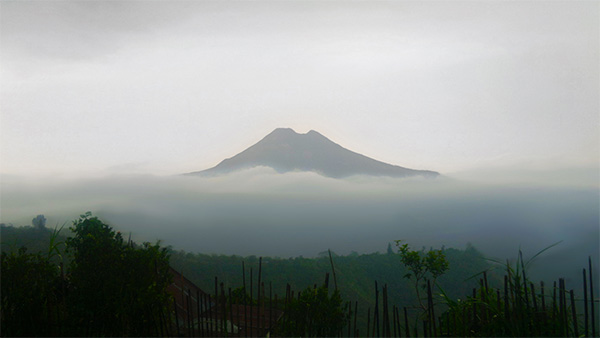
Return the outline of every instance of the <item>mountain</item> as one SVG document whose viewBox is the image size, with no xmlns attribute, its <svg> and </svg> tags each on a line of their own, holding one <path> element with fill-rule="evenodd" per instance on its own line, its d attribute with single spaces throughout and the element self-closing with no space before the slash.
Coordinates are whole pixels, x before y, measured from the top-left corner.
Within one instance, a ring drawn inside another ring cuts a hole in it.
<svg viewBox="0 0 600 338">
<path fill-rule="evenodd" d="M 410 169 L 381 162 L 351 151 L 333 142 L 321 134 L 313 130 L 305 134 L 299 134 L 289 128 L 278 128 L 266 136 L 262 140 L 231 158 L 226 159 L 213 168 L 201 171 L 189 173 L 186 175 L 200 175 L 209 176 L 223 174 L 254 167 L 261 166 L 271 167 L 280 173 L 295 171 L 308 171 L 315 172 L 324 176 L 335 178 L 340 178 L 357 175 L 401 177 L 420 176 L 431 178 L 437 177 L 439 173 L 432 171 Z"/>
</svg>

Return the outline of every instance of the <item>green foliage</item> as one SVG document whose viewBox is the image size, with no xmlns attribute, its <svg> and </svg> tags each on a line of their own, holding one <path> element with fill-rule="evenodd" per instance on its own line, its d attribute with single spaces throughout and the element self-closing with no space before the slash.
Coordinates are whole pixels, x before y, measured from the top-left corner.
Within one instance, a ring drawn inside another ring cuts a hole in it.
<svg viewBox="0 0 600 338">
<path fill-rule="evenodd" d="M 419 251 L 411 250 L 407 243 L 401 245 L 401 240 L 396 240 L 395 242 L 403 265 L 411 272 L 404 275 L 404 278 L 410 279 L 414 277 L 415 284 L 414 285 L 418 300 L 421 307 L 425 310 L 428 308 L 423 303 L 419 288 L 425 288 L 426 284 L 422 283 L 429 277 L 433 280 L 432 284 L 435 285 L 437 278 L 444 274 L 448 269 L 449 263 L 442 249 L 438 250 L 430 250 L 426 253 Z"/>
<path fill-rule="evenodd" d="M 374 279 L 381 285 L 388 284 L 389 304 L 408 306 L 415 303 L 416 297 L 413 281 L 403 278 L 405 274 L 411 272 L 402 264 L 400 254 L 382 254 L 378 253 L 360 254 L 355 252 L 345 256 L 341 255 L 334 258 L 337 280 L 341 297 L 348 300 L 357 301 L 359 305 L 357 324 L 361 333 L 366 332 L 367 308 L 373 310 L 375 303 L 373 284 Z M 247 257 L 193 253 L 182 251 L 172 251 L 171 256 L 171 265 L 179 271 L 184 270 L 186 277 L 204 290 L 214 290 L 214 276 L 218 276 L 219 280 L 233 287 L 243 285 L 242 276 L 242 261 L 245 261 L 247 293 L 249 286 L 249 269 L 253 267 L 256 282 L 259 258 L 254 256 Z M 273 285 L 273 295 L 278 294 L 280 301 L 286 293 L 286 285 L 290 284 L 291 289 L 297 291 L 314 285 L 316 281 L 323 281 L 326 272 L 331 273 L 331 266 L 327 251 L 320 258 L 284 258 L 262 257 L 262 280 Z M 443 251 L 452 268 L 438 278 L 437 283 L 447 291 L 449 297 L 454 299 L 469 294 L 477 284 L 476 280 L 465 281 L 466 277 L 471 276 L 492 266 L 474 247 L 470 246 L 463 250 L 447 248 Z M 500 283 L 496 276 L 490 276 L 490 283 Z M 332 286 L 333 282 L 330 275 L 329 285 Z"/>
<path fill-rule="evenodd" d="M 32 220 L 32 226 L 40 229 L 44 229 L 45 227 L 46 221 L 46 217 L 45 219 L 44 215 L 38 215 L 33 219 Z"/>
<path fill-rule="evenodd" d="M 2 251 L 8 253 L 12 252 L 17 253 L 21 247 L 26 247 L 28 253 L 39 253 L 45 255 L 50 255 L 51 261 L 58 264 L 63 259 L 67 260 L 71 258 L 64 255 L 64 242 L 66 238 L 61 231 L 62 227 L 53 229 L 28 226 L 18 227 L 2 224 L 0 227 L 0 234 Z M 59 252 L 61 255 L 57 255 Z"/>
<path fill-rule="evenodd" d="M 318 288 L 307 288 L 300 293 L 299 297 L 291 300 L 287 305 L 285 309 L 285 314 L 279 333 L 283 336 L 324 337 L 331 337 L 338 336 L 348 319 L 347 304 L 342 299 L 338 290 L 333 291 L 329 296 L 329 289 L 323 285 Z"/>
<path fill-rule="evenodd" d="M 401 240 L 395 240 L 402 262 L 412 273 L 406 274 L 404 278 L 409 278 L 413 277 L 417 280 L 421 280 L 430 276 L 434 280 L 435 280 L 447 271 L 449 264 L 444 254 L 443 250 L 429 250 L 427 253 L 411 250 L 408 244 L 401 244 Z"/>
<path fill-rule="evenodd" d="M 472 278 L 483 274 L 479 288 L 471 296 L 461 299 L 453 300 L 443 293 L 448 309 L 441 317 L 444 334 L 451 336 L 473 336 L 478 337 L 501 336 L 521 337 L 528 336 L 576 336 L 575 323 L 572 319 L 573 308 L 569 305 L 570 293 L 565 289 L 563 280 L 552 287 L 545 286 L 545 294 L 543 283 L 536 285 L 527 278 L 526 269 L 530 262 L 542 253 L 560 243 L 559 242 L 545 248 L 525 262 L 521 250 L 514 265 L 494 261 L 503 267 L 505 275 L 503 288 L 496 289 L 487 285 L 486 280 L 486 274 L 489 270 L 471 277 Z"/>
<path fill-rule="evenodd" d="M 154 336 L 166 333 L 157 325 L 162 325 L 171 309 L 172 299 L 166 288 L 171 282 L 168 251 L 157 244 L 145 243 L 141 246 L 124 242 L 122 236 L 89 212 L 73 223 L 72 229 L 74 236 L 66 239 L 68 253 L 72 254 L 68 272 L 62 278 L 60 267 L 65 253 L 63 249 L 64 237 L 60 234 L 62 227 L 52 231 L 44 227 L 0 227 L 3 241 L 1 272 L 2 304 L 0 317 L 3 336 L 52 336 L 57 335 L 82 336 Z M 28 253 L 25 248 L 13 250 L 15 244 L 27 243 L 35 249 L 34 253 Z"/>
<path fill-rule="evenodd" d="M 250 304 L 254 305 L 258 303 L 253 299 L 246 291 L 243 286 L 238 287 L 233 290 L 232 289 L 231 299 L 231 303 L 234 304 L 245 304 L 250 305 Z"/>
<path fill-rule="evenodd" d="M 170 297 L 166 290 L 172 279 L 169 269 L 167 249 L 161 249 L 158 243 L 154 245 L 146 243 L 141 247 L 125 244 L 120 233 L 114 231 L 111 227 L 87 213 L 74 222 L 71 228 L 75 236 L 67 239 L 67 249 L 74 255 L 70 268 L 72 288 L 69 299 L 70 317 L 77 327 L 86 327 L 96 335 L 127 336 L 145 336 L 159 334 L 155 322 L 169 307 Z"/>
<path fill-rule="evenodd" d="M 59 296 L 57 288 L 59 284 L 59 275 L 57 267 L 49 262 L 41 253 L 27 253 L 27 249 L 23 247 L 16 252 L 9 253 L 1 252 L 1 300 L 2 336 L 46 336 L 51 333 L 50 329 L 53 318 L 50 309 L 57 305 Z"/>
</svg>

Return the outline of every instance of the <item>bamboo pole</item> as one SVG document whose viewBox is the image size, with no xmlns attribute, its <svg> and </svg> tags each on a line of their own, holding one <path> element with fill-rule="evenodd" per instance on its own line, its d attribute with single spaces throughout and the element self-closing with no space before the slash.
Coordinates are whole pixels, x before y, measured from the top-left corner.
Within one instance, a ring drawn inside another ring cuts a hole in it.
<svg viewBox="0 0 600 338">
<path fill-rule="evenodd" d="M 195 335 L 193 329 L 191 300 L 191 296 L 189 291 L 188 289 L 186 310 L 188 329 L 188 334 L 191 338 Z"/>
<path fill-rule="evenodd" d="M 247 317 L 247 302 L 246 291 L 247 293 L 246 286 L 245 268 L 245 264 L 243 260 L 242 262 L 243 274 L 243 295 L 244 315 L 244 333 L 246 338 L 248 337 Z"/>
<path fill-rule="evenodd" d="M 355 304 L 354 319 L 354 333 L 355 337 L 357 336 L 356 331 L 357 333 L 357 315 L 358 309 L 357 311 L 358 306 L 358 302 L 356 301 L 355 300 Z"/>
<path fill-rule="evenodd" d="M 266 323 L 265 304 L 265 287 L 264 282 L 265 281 L 261 282 L 261 288 L 262 300 L 261 305 L 262 303 L 261 310 L 262 316 L 261 314 L 262 321 L 261 326 L 264 331 L 266 328 Z"/>
<path fill-rule="evenodd" d="M 546 296 L 544 293 L 544 281 L 540 281 L 540 289 L 542 301 L 542 333 L 545 335 L 548 330 L 548 328 L 546 324 L 548 321 L 548 315 L 546 312 Z"/>
<path fill-rule="evenodd" d="M 587 337 L 589 333 L 588 312 L 587 282 L 586 270 L 584 267 L 583 272 L 583 281 L 584 301 L 584 328 L 585 336 Z"/>
<path fill-rule="evenodd" d="M 430 320 L 430 332 L 432 336 L 435 336 L 437 331 L 436 322 L 435 318 L 434 305 L 431 287 L 430 281 L 428 279 L 427 284 L 428 300 L 429 304 L 428 304 L 430 315 L 431 313 Z"/>
<path fill-rule="evenodd" d="M 572 312 L 573 328 L 575 336 L 575 337 L 579 337 L 579 333 L 577 319 L 575 303 L 574 298 L 574 292 L 571 288 L 570 293 L 570 299 Z"/>
<path fill-rule="evenodd" d="M 374 311 L 374 317 L 373 328 L 374 332 L 373 335 L 374 337 L 376 332 L 376 337 L 380 337 L 379 316 L 379 310 L 378 312 L 379 304 L 378 306 L 379 300 L 379 293 L 377 283 L 377 281 L 375 281 L 375 297 L 376 299 Z"/>
<path fill-rule="evenodd" d="M 196 289 L 196 302 L 197 312 L 198 332 L 199 336 L 204 336 L 203 328 L 202 324 L 201 315 L 201 302 L 200 293 L 199 289 Z"/>
<path fill-rule="evenodd" d="M 539 329 L 538 331 L 539 326 L 538 323 L 539 325 L 538 319 L 539 315 L 536 297 L 535 291 L 535 287 L 533 283 L 530 283 L 531 291 L 531 295 L 533 306 L 534 311 L 533 318 L 533 327 L 534 331 L 538 333 L 539 336 Z"/>
<path fill-rule="evenodd" d="M 370 335 L 369 335 L 371 331 L 370 330 L 370 320 L 371 310 L 369 306 L 368 310 L 367 319 L 367 332 L 366 337 L 370 337 Z"/>
<path fill-rule="evenodd" d="M 351 330 L 352 324 L 351 326 L 352 306 L 350 300 L 347 304 L 348 308 L 348 317 L 347 324 L 348 328 L 347 333 L 347 337 L 350 337 L 351 335 Z"/>
<path fill-rule="evenodd" d="M 273 283 L 269 282 L 269 323 L 268 328 L 269 332 L 271 332 L 273 323 L 272 320 L 273 309 L 272 304 L 272 284 Z"/>
<path fill-rule="evenodd" d="M 408 308 L 404 307 L 403 308 L 405 323 L 405 334 L 407 338 L 410 337 L 409 321 L 408 320 L 407 309 Z"/>
<path fill-rule="evenodd" d="M 330 261 L 331 266 L 334 280 L 335 290 L 339 289 L 338 288 L 337 280 L 334 266 L 332 256 L 331 251 L 329 248 L 328 250 Z"/>
<path fill-rule="evenodd" d="M 393 314 L 392 312 L 393 324 L 393 337 L 397 337 L 397 333 L 396 318 L 396 306 L 394 305 L 392 306 Z"/>
<path fill-rule="evenodd" d="M 592 336 L 595 337 L 596 335 L 596 322 L 595 309 L 594 296 L 593 277 L 593 273 L 592 266 L 591 257 L 590 255 L 588 260 L 589 264 L 589 286 L 590 290 L 591 310 L 591 318 Z"/>
<path fill-rule="evenodd" d="M 400 324 L 400 316 L 399 312 L 400 310 L 398 306 L 396 306 L 396 320 L 398 331 L 398 337 L 402 337 L 402 332 Z"/>
<path fill-rule="evenodd" d="M 566 328 L 565 315 L 566 315 L 565 310 L 566 304 L 565 306 L 564 291 L 565 290 L 564 283 L 564 279 L 560 278 L 559 281 L 559 307 L 560 325 L 561 335 L 565 337 L 567 332 Z"/>
<path fill-rule="evenodd" d="M 261 315 L 260 317 L 261 309 L 261 300 L 262 278 L 262 257 L 259 257 L 259 270 L 258 274 L 257 291 L 257 314 L 258 312 L 256 327 L 257 325 L 257 336 L 261 334 L 260 332 L 261 326 Z"/>
<path fill-rule="evenodd" d="M 221 313 L 222 313 L 221 317 L 222 325 L 221 329 L 224 336 L 228 336 L 227 325 L 227 311 L 226 298 L 224 288 L 224 283 L 222 282 L 220 283 L 221 295 L 220 301 L 221 307 Z"/>
<path fill-rule="evenodd" d="M 177 334 L 178 337 L 181 336 L 180 332 L 179 323 L 177 307 L 177 306 L 175 299 L 174 301 L 175 317 L 176 326 Z"/>
<path fill-rule="evenodd" d="M 504 317 L 506 322 L 508 323 L 509 313 L 509 302 L 508 281 L 508 277 L 506 274 L 504 277 Z"/>
<path fill-rule="evenodd" d="M 253 270 L 254 269 L 250 268 L 250 326 L 249 324 L 250 332 L 250 337 L 252 337 L 254 333 L 253 331 L 254 321 L 253 299 Z"/>
<path fill-rule="evenodd" d="M 472 290 L 473 300 L 472 309 L 473 323 L 475 323 L 477 317 L 476 308 L 476 300 L 477 292 L 476 288 L 473 288 Z"/>
<path fill-rule="evenodd" d="M 387 284 L 384 284 L 382 291 L 383 291 L 383 326 L 384 336 L 386 337 L 390 337 L 390 327 L 389 318 L 388 299 L 387 288 Z"/>
<path fill-rule="evenodd" d="M 232 291 L 230 286 L 228 289 L 229 308 L 230 320 L 230 335 L 234 336 L 234 325 L 233 310 L 233 306 Z"/>
<path fill-rule="evenodd" d="M 554 324 L 551 326 L 555 329 L 554 330 L 553 334 L 558 335 L 560 334 L 557 331 L 558 328 L 556 324 L 557 324 L 561 323 L 557 319 L 557 305 L 556 299 L 557 289 L 557 285 L 556 281 L 554 281 L 553 286 L 553 295 L 552 312 L 552 316 Z"/>
</svg>

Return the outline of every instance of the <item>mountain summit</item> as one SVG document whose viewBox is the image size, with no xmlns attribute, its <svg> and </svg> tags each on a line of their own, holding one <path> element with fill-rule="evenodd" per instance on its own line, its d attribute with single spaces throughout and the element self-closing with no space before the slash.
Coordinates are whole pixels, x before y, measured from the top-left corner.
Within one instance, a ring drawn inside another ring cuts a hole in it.
<svg viewBox="0 0 600 338">
<path fill-rule="evenodd" d="M 433 171 L 410 169 L 381 162 L 351 151 L 333 142 L 321 134 L 313 130 L 305 134 L 299 134 L 289 128 L 278 128 L 266 136 L 262 140 L 231 158 L 226 159 L 213 168 L 187 174 L 188 175 L 202 175 L 207 176 L 223 174 L 254 167 L 261 166 L 271 167 L 280 173 L 295 171 L 308 171 L 315 172 L 324 176 L 335 178 L 340 178 L 357 175 L 401 177 L 418 176 L 433 178 L 440 174 Z"/>
</svg>

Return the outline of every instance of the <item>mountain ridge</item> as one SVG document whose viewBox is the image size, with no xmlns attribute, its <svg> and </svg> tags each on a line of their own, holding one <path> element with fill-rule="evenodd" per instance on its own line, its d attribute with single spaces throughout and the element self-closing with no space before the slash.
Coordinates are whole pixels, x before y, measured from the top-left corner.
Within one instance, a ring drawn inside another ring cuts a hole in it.
<svg viewBox="0 0 600 338">
<path fill-rule="evenodd" d="M 428 178 L 434 178 L 440 175 L 436 171 L 411 169 L 379 161 L 349 150 L 334 142 L 315 130 L 311 130 L 304 134 L 300 134 L 289 128 L 277 128 L 263 138 L 258 142 L 232 157 L 225 159 L 214 167 L 205 170 L 188 173 L 184 175 L 214 176 L 259 166 L 265 166 L 270 167 L 280 173 L 295 171 L 306 171 L 315 172 L 323 176 L 334 178 L 341 178 L 356 175 L 403 177 L 420 176 Z"/>
</svg>

